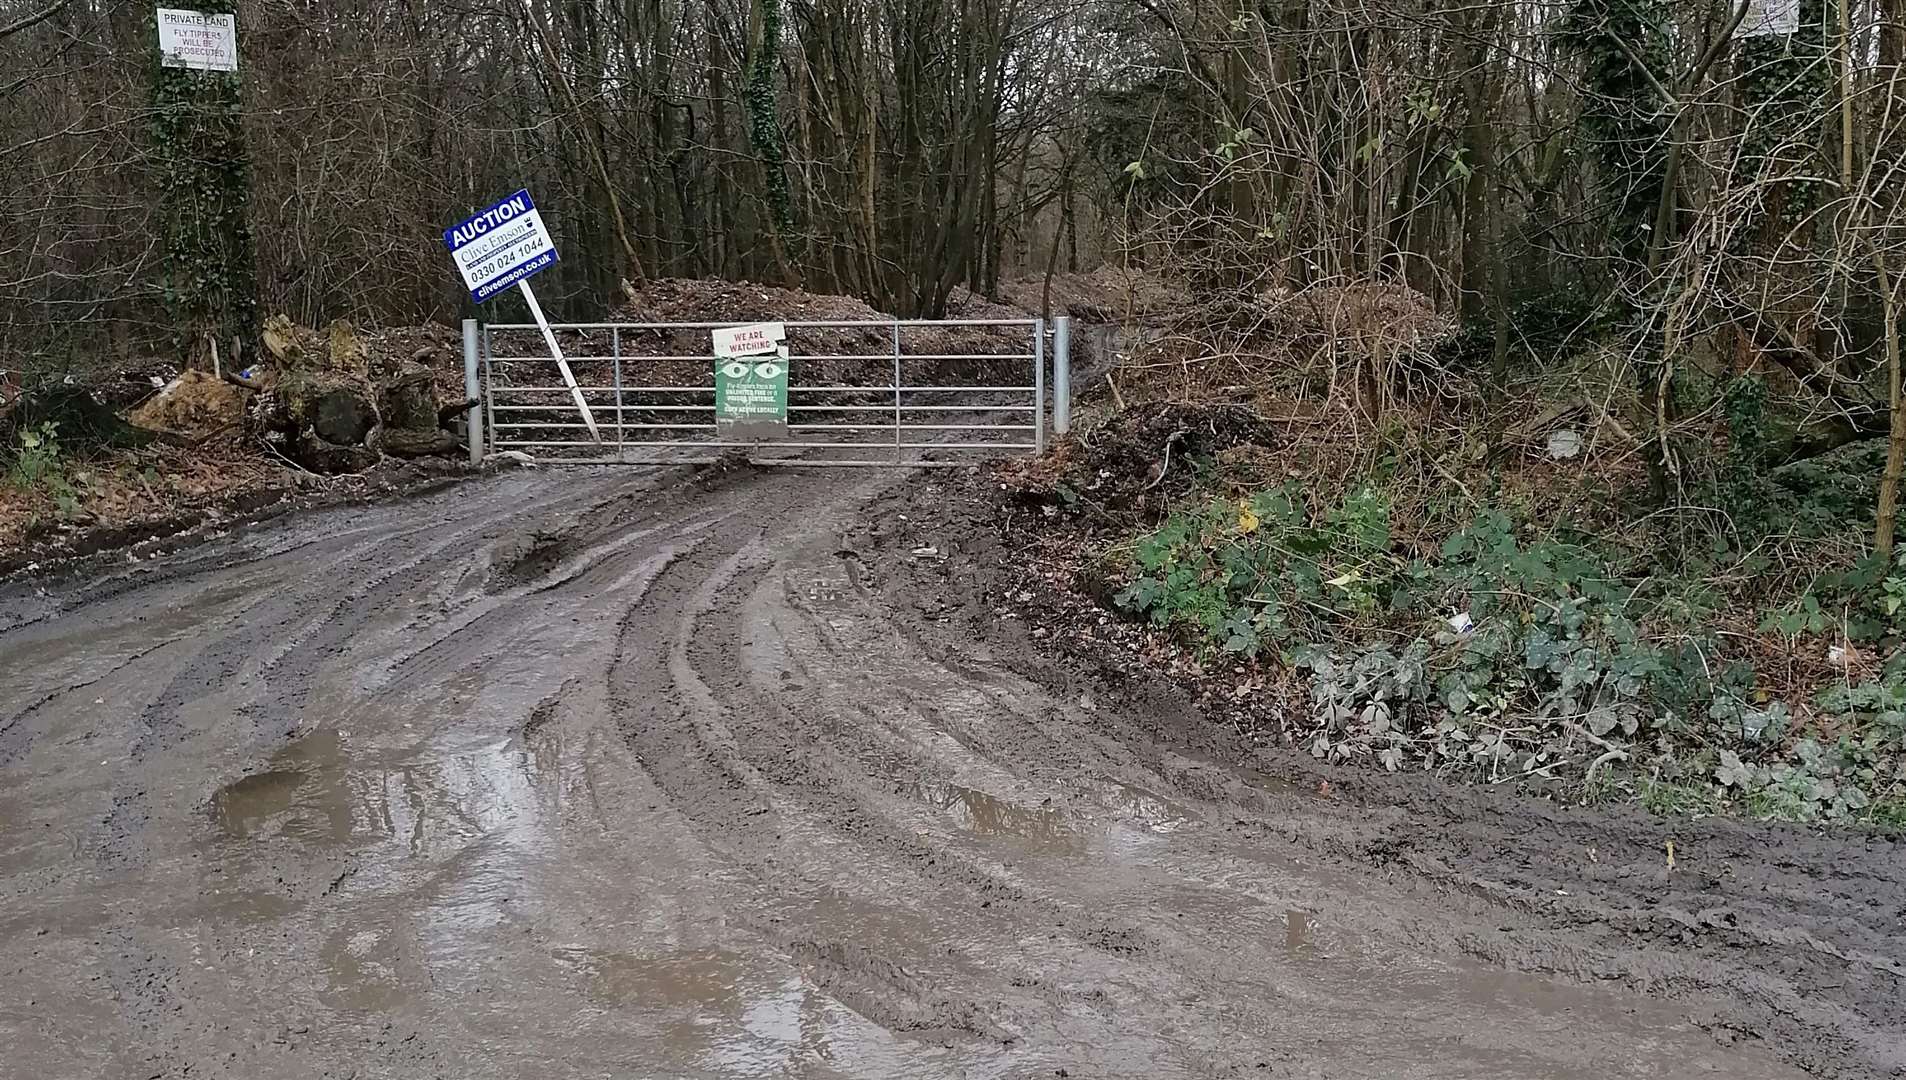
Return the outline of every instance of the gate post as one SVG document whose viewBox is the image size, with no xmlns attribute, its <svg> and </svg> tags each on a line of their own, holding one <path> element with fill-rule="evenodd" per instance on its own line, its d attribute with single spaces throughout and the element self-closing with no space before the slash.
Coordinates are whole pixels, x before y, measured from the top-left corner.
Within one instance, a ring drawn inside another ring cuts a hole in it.
<svg viewBox="0 0 1906 1080">
<path fill-rule="evenodd" d="M 476 319 L 465 319 L 463 323 L 463 352 L 466 402 L 473 402 L 465 409 L 469 459 L 471 466 L 481 466 L 483 459 L 483 416 L 482 389 L 478 374 L 479 352 L 479 325 Z"/>
<path fill-rule="evenodd" d="M 1046 319 L 1038 319 L 1035 324 L 1033 337 L 1035 342 L 1034 357 L 1035 445 L 1037 454 L 1042 455 L 1046 452 L 1047 442 L 1046 431 L 1046 349 L 1047 327 Z"/>
<path fill-rule="evenodd" d="M 1069 432 L 1071 405 L 1071 373 L 1070 369 L 1071 335 L 1071 316 L 1060 316 L 1054 319 L 1053 394 L 1053 430 L 1056 435 L 1063 436 Z"/>
<path fill-rule="evenodd" d="M 614 357 L 613 380 L 616 400 L 617 445 L 616 450 L 618 465 L 626 460 L 625 443 L 624 395 L 622 373 L 621 326 L 616 326 L 612 332 L 613 351 Z"/>
<path fill-rule="evenodd" d="M 897 318 L 893 325 L 893 362 L 895 437 L 895 464 L 901 464 L 905 460 L 902 386 L 904 386 L 902 364 L 902 334 L 900 322 Z"/>
</svg>

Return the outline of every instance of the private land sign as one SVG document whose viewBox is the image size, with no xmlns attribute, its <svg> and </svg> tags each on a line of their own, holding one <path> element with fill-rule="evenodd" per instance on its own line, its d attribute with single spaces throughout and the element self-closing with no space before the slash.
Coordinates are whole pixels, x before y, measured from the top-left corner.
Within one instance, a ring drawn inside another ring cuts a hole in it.
<svg viewBox="0 0 1906 1080">
<path fill-rule="evenodd" d="M 204 71 L 233 72 L 238 71 L 238 49 L 235 14 L 208 14 L 192 10 L 156 8 L 159 46 L 163 67 Z"/>
<path fill-rule="evenodd" d="M 444 240 L 471 295 L 479 303 L 558 262 L 557 250 L 530 195 L 525 188 L 444 232 Z"/>
<path fill-rule="evenodd" d="M 718 435 L 724 439 L 749 442 L 788 437 L 788 391 L 790 366 L 787 349 L 782 345 L 786 338 L 785 324 L 767 323 L 713 331 L 713 341 L 716 360 L 716 418 Z"/>
<path fill-rule="evenodd" d="M 1790 36 L 1798 33 L 1800 25 L 1800 0 L 1748 0 L 1747 11 L 1739 32 L 1745 37 Z"/>
</svg>

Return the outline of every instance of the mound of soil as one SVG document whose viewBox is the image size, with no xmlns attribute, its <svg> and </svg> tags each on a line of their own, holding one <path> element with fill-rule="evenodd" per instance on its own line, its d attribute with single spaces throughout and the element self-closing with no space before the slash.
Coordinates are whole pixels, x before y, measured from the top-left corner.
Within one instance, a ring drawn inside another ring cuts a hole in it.
<svg viewBox="0 0 1906 1080">
<path fill-rule="evenodd" d="M 1023 308 L 993 300 L 963 288 L 956 288 L 947 300 L 946 315 L 949 319 L 996 320 L 1024 319 L 1040 315 L 1039 308 Z"/>
<path fill-rule="evenodd" d="M 1275 444 L 1280 437 L 1280 427 L 1249 408 L 1241 405 L 1199 405 L 1152 402 L 1117 413 L 1080 438 L 1065 442 L 1051 455 L 1002 465 L 999 476 L 1007 494 L 1022 504 L 1051 506 L 1077 504 L 1097 523 L 1111 525 L 1156 517 L 1196 484 L 1197 464 L 1243 448 Z"/>
<path fill-rule="evenodd" d="M 789 327 L 788 345 L 796 355 L 891 355 L 896 346 L 892 316 L 853 297 L 812 293 L 744 282 L 667 279 L 649 284 L 615 312 L 618 319 L 637 322 L 785 322 L 863 322 L 877 324 L 863 327 Z M 947 353 L 982 355 L 1024 351 L 1025 331 L 990 328 L 906 326 L 901 329 L 897 348 L 903 357 Z M 707 332 L 698 330 L 637 338 L 636 355 L 697 355 L 709 350 Z M 1022 310 L 989 308 L 984 314 L 950 314 L 951 318 L 1026 319 L 1032 316 Z M 653 349 L 655 345 L 668 345 L 668 350 Z"/>
<path fill-rule="evenodd" d="M 673 279 L 651 281 L 616 311 L 618 320 L 639 322 L 758 321 L 875 321 L 891 318 L 859 300 L 844 296 L 817 294 L 749 282 Z"/>
<path fill-rule="evenodd" d="M 416 326 L 392 327 L 362 332 L 361 336 L 368 352 L 371 376 L 381 387 L 408 375 L 416 364 L 428 369 L 432 377 L 436 395 L 443 401 L 463 400 L 465 390 L 462 353 L 462 333 L 459 327 L 438 323 L 428 323 Z"/>
<path fill-rule="evenodd" d="M 1143 322 L 1167 316 L 1191 304 L 1190 292 L 1180 281 L 1148 271 L 1107 267 L 1087 272 L 1056 274 L 1051 281 L 1051 299 L 1054 315 L 1068 315 L 1084 321 L 1111 323 Z M 1034 276 L 1000 284 L 1000 301 L 1013 307 L 1034 313 L 1044 310 L 1047 284 L 1043 276 Z"/>
</svg>

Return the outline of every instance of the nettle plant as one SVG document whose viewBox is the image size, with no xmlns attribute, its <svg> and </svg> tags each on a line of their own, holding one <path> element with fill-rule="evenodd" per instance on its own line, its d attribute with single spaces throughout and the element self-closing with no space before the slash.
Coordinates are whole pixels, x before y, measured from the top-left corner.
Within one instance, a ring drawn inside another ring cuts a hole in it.
<svg viewBox="0 0 1906 1080">
<path fill-rule="evenodd" d="M 63 471 L 64 460 L 59 439 L 57 422 L 48 420 L 19 432 L 7 471 L 8 478 L 17 488 L 30 489 L 57 482 Z"/>
</svg>

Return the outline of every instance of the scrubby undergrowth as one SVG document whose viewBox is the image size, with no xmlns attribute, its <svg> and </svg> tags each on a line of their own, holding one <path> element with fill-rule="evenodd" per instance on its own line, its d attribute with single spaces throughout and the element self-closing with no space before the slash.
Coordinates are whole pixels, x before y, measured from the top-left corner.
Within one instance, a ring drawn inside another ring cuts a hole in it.
<svg viewBox="0 0 1906 1080">
<path fill-rule="evenodd" d="M 1219 499 L 1174 512 L 1162 526 L 1097 554 L 1099 581 L 1120 583 L 1108 606 L 1147 623 L 1203 658 L 1285 666 L 1309 677 L 1308 708 L 1290 717 L 1283 736 L 1319 757 L 1493 781 L 1529 778 L 1573 780 L 1591 795 L 1627 784 L 1648 799 L 1794 819 L 1874 819 L 1906 825 L 1906 685 L 1880 652 L 1899 639 L 1906 565 L 1825 577 L 1795 605 L 1752 612 L 1752 598 L 1729 586 L 1752 581 L 1761 557 L 1714 558 L 1704 578 L 1647 565 L 1586 535 L 1536 534 L 1499 509 L 1485 509 L 1428 555 L 1399 552 L 1391 532 L 1388 499 L 1374 484 L 1360 487 L 1333 506 L 1307 506 L 1300 484 L 1289 483 L 1244 497 Z"/>
<path fill-rule="evenodd" d="M 1433 398 L 1404 393 L 1380 401 L 1340 379 L 1332 393 L 1279 329 L 1277 353 L 1256 352 L 1257 379 L 1235 386 L 1226 372 L 1251 371 L 1254 356 L 1240 337 L 1219 357 L 1183 353 L 1189 335 L 1157 337 L 1112 380 L 1123 392 L 1091 408 L 1076 437 L 1047 459 L 1008 469 L 992 483 L 1005 528 L 1098 617 L 1072 619 L 1076 636 L 1135 655 L 1275 739 L 1329 761 L 1493 783 L 1526 782 L 1574 799 L 1638 798 L 1657 810 L 1906 826 L 1906 559 L 1882 565 L 1867 551 L 1882 445 L 1871 441 L 1784 461 L 1791 438 L 1758 375 L 1733 375 L 1675 389 L 1713 419 L 1669 506 L 1651 500 L 1643 454 L 1615 415 L 1581 397 L 1527 397 L 1423 365 L 1442 389 Z M 1373 355 L 1348 350 L 1325 361 L 1342 372 L 1369 371 Z M 1543 371 L 1542 386 L 1566 384 L 1577 372 Z"/>
</svg>

